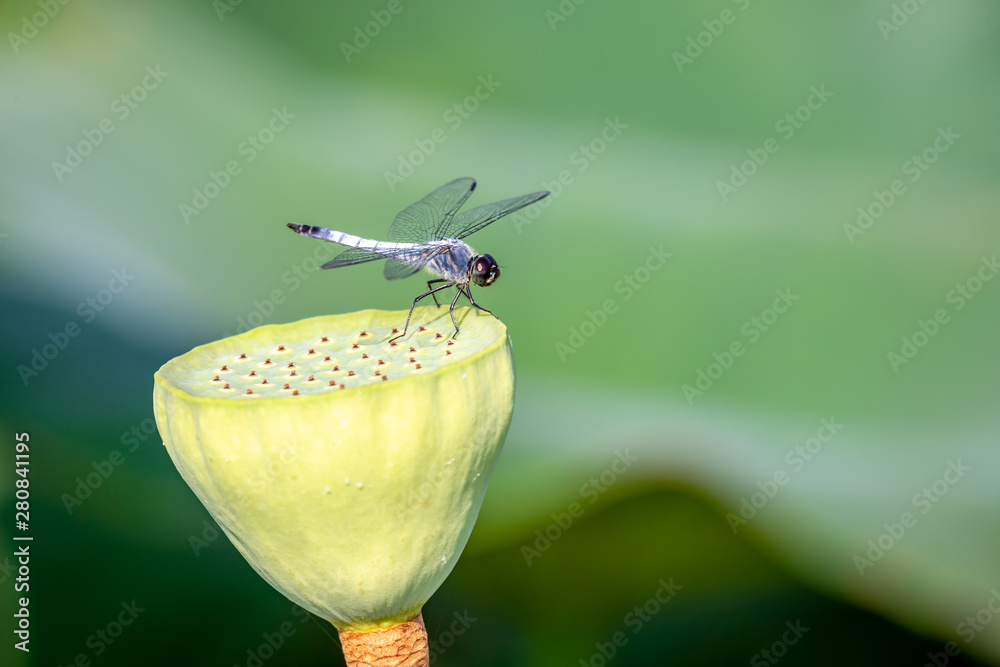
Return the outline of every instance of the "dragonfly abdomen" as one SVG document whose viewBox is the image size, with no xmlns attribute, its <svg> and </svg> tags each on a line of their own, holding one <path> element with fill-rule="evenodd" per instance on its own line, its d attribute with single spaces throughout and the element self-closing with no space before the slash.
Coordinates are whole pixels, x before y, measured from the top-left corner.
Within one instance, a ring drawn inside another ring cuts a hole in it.
<svg viewBox="0 0 1000 667">
<path fill-rule="evenodd" d="M 418 244 L 410 243 L 401 243 L 378 241 L 326 228 L 306 225 L 288 224 L 294 231 L 302 235 L 332 242 L 349 247 L 371 251 L 376 253 L 403 250 L 415 247 Z"/>
</svg>

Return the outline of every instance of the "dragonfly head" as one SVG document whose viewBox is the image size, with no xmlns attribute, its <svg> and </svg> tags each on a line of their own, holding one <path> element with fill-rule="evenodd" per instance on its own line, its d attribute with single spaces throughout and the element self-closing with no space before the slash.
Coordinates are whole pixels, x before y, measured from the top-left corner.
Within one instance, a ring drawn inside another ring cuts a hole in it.
<svg viewBox="0 0 1000 667">
<path fill-rule="evenodd" d="M 471 267 L 471 278 L 472 282 L 479 286 L 485 287 L 490 285 L 500 276 L 500 268 L 492 256 L 488 254 L 484 254 L 476 257 L 473 261 Z"/>
</svg>

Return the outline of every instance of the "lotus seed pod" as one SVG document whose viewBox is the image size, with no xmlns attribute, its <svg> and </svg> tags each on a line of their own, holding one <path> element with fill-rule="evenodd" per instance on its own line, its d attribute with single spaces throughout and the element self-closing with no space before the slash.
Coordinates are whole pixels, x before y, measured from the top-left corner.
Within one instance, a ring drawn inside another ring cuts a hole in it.
<svg viewBox="0 0 1000 667">
<path fill-rule="evenodd" d="M 503 324 L 493 317 L 467 308 L 455 310 L 461 332 L 454 341 L 447 309 L 417 308 L 409 335 L 390 343 L 407 312 L 366 311 L 262 327 L 197 348 L 166 363 L 155 375 L 154 400 L 156 422 L 170 456 L 181 475 L 253 568 L 292 601 L 335 625 L 342 635 L 387 630 L 417 617 L 424 604 L 450 573 L 469 537 L 510 422 L 515 388 L 512 349 Z"/>
</svg>

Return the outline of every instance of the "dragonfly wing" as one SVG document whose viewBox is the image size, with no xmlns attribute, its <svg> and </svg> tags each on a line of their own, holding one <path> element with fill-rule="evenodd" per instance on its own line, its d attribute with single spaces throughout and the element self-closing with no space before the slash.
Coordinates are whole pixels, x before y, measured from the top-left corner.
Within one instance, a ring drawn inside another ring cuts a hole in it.
<svg viewBox="0 0 1000 667">
<path fill-rule="evenodd" d="M 329 269 L 336 268 L 369 262 L 386 258 L 387 257 L 370 251 L 357 248 L 351 248 L 339 254 L 332 260 L 322 265 L 320 269 Z"/>
<path fill-rule="evenodd" d="M 440 234 L 451 222 L 458 211 L 474 190 L 476 183 L 473 178 L 459 178 L 435 190 L 419 201 L 407 207 L 396 216 L 388 232 L 388 239 L 393 242 L 422 243 L 443 238 Z"/>
<path fill-rule="evenodd" d="M 396 259 L 389 259 L 385 265 L 384 270 L 384 277 L 388 280 L 399 280 L 410 276 L 420 271 L 422 267 L 400 261 Z"/>
<path fill-rule="evenodd" d="M 396 280 L 408 277 L 423 269 L 434 255 L 442 251 L 439 247 L 424 245 L 399 252 L 392 255 L 384 269 L 384 277 L 388 280 Z"/>
<path fill-rule="evenodd" d="M 444 230 L 442 238 L 451 238 L 462 239 L 505 216 L 540 200 L 550 193 L 546 191 L 541 191 L 484 205 L 465 211 L 453 219 L 448 227 Z"/>
</svg>

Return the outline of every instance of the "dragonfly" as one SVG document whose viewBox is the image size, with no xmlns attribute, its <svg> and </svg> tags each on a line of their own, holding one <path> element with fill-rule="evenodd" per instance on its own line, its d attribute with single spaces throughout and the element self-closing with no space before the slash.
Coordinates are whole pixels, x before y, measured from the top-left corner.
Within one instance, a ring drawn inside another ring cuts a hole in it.
<svg viewBox="0 0 1000 667">
<path fill-rule="evenodd" d="M 319 268 L 330 269 L 386 259 L 383 275 L 388 280 L 402 279 L 424 270 L 436 277 L 427 281 L 428 290 L 413 300 L 402 334 L 392 338 L 390 342 L 405 336 L 415 307 L 421 299 L 431 295 L 439 308 L 436 293 L 451 287 L 458 288 L 449 310 L 455 330 L 452 337 L 457 337 L 459 329 L 453 312 L 460 296 L 465 295 L 472 306 L 493 316 L 493 313 L 475 302 L 469 286 L 489 287 L 500 276 L 500 267 L 491 255 L 478 253 L 462 240 L 503 217 L 543 199 L 550 192 L 540 191 L 499 201 L 458 212 L 476 187 L 476 180 L 467 177 L 453 180 L 402 210 L 395 218 L 388 231 L 388 241 L 378 241 L 322 227 L 290 223 L 286 225 L 298 234 L 339 244 L 349 248 Z"/>
</svg>

